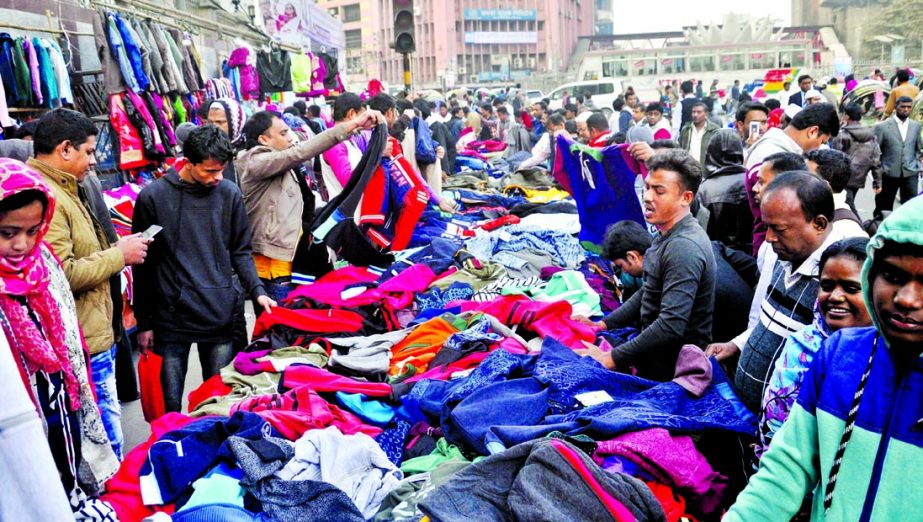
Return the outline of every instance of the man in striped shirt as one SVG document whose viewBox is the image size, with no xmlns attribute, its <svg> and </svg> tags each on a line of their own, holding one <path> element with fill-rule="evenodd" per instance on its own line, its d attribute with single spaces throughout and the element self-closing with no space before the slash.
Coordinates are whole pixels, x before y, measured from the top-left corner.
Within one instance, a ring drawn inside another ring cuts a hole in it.
<svg viewBox="0 0 923 522">
<path fill-rule="evenodd" d="M 833 197 L 828 185 L 821 179 L 806 172 L 790 172 L 776 177 L 764 191 L 761 207 L 767 228 L 766 240 L 778 256 L 778 260 L 772 267 L 772 276 L 768 292 L 761 304 L 759 320 L 742 348 L 734 384 L 735 391 L 748 408 L 757 412 L 774 363 L 780 352 L 786 338 L 811 323 L 818 286 L 818 262 L 821 254 L 830 243 L 834 210 Z"/>
</svg>

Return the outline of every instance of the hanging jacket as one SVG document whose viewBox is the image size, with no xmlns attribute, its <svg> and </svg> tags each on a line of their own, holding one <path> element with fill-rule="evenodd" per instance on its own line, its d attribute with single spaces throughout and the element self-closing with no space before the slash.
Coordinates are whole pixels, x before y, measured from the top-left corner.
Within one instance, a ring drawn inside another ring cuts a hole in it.
<svg viewBox="0 0 923 522">
<path fill-rule="evenodd" d="M 182 61 L 181 57 L 175 47 L 175 43 L 165 30 L 158 25 L 153 27 L 154 35 L 157 40 L 159 48 L 170 70 L 169 74 L 171 75 L 176 86 L 175 90 L 180 94 L 187 94 L 190 90 L 184 79 L 181 66 Z"/>
<path fill-rule="evenodd" d="M 153 36 L 148 25 L 145 23 L 134 19 L 135 30 L 144 41 L 148 51 L 151 65 L 151 81 L 157 86 L 156 91 L 163 93 L 167 93 L 172 90 L 164 74 L 164 60 L 156 41 Z"/>
<path fill-rule="evenodd" d="M 710 239 L 714 241 L 719 241 L 732 248 L 751 254 L 752 244 L 753 216 L 747 198 L 745 183 L 745 170 L 743 166 L 743 148 L 738 134 L 732 129 L 721 129 L 713 135 L 704 158 L 705 174 L 696 197 L 700 204 L 710 212 L 706 230 Z"/>
<path fill-rule="evenodd" d="M 14 71 L 15 67 L 14 53 L 15 43 L 9 33 L 0 33 L 0 79 L 2 79 L 4 89 L 6 97 L 6 101 L 9 106 L 14 106 L 18 104 L 18 87 Z"/>
<path fill-rule="evenodd" d="M 133 37 L 130 27 L 120 15 L 113 15 L 116 26 L 121 37 L 131 70 L 137 83 L 138 87 L 135 91 L 143 90 L 147 90 L 150 84 L 150 81 L 145 72 L 142 52 L 137 41 Z"/>
<path fill-rule="evenodd" d="M 24 51 L 22 38 L 17 38 L 13 47 L 14 75 L 16 86 L 17 100 L 15 105 L 22 106 L 28 106 L 33 104 L 33 93 L 29 68 Z"/>
<path fill-rule="evenodd" d="M 145 23 L 142 27 L 157 48 L 157 54 L 161 63 L 160 70 L 164 80 L 166 88 L 165 92 L 173 93 L 179 91 L 179 85 L 175 76 L 171 53 L 170 53 L 165 40 L 157 27 L 149 23 Z"/>
<path fill-rule="evenodd" d="M 114 15 L 110 14 L 107 17 L 108 36 L 110 48 L 115 55 L 125 84 L 131 90 L 137 92 L 140 88 L 139 84 L 132 68 L 123 40 L 116 23 Z"/>
<path fill-rule="evenodd" d="M 59 98 L 57 82 L 53 65 L 48 51 L 38 37 L 33 37 L 32 46 L 36 53 L 38 60 L 38 69 L 40 78 L 41 92 L 45 106 L 49 108 L 53 108 L 59 105 Z"/>
<path fill-rule="evenodd" d="M 151 45 L 137 28 L 137 21 L 133 19 L 125 20 L 125 29 L 131 38 L 137 45 L 140 51 L 142 68 L 144 73 L 148 80 L 151 88 L 155 91 L 159 89 L 153 69 Z"/>
<path fill-rule="evenodd" d="M 168 38 L 170 34 L 182 59 L 182 63 L 181 67 L 187 87 L 192 91 L 197 91 L 203 89 L 203 83 L 199 75 L 196 70 L 196 67 L 188 51 L 188 46 L 184 44 L 184 39 L 182 34 L 177 30 L 174 29 L 169 31 Z"/>
<path fill-rule="evenodd" d="M 761 461 L 761 467 L 723 520 L 730 522 L 741 520 L 788 520 L 798 511 L 806 492 L 815 491 L 811 520 L 920 520 L 923 516 L 923 504 L 908 500 L 923 497 L 923 483 L 914 479 L 923 465 L 923 433 L 920 422 L 923 416 L 923 358 L 916 352 L 898 351 L 891 347 L 880 330 L 881 319 L 876 312 L 872 292 L 873 280 L 872 267 L 885 241 L 907 244 L 919 249 L 923 247 L 923 234 L 919 225 L 923 217 L 923 199 L 916 198 L 902 206 L 883 222 L 868 246 L 869 255 L 862 270 L 863 294 L 875 327 L 838 330 L 824 342 L 804 380 L 796 403 Z M 824 499 L 832 479 L 835 483 L 829 508 L 825 510 Z M 848 428 L 852 434 L 842 454 L 838 454 Z M 838 469 L 833 469 L 836 457 L 842 458 Z M 855 408 L 857 412 L 851 423 L 849 413 Z M 861 387 L 861 400 L 856 404 L 855 399 Z M 861 383 L 867 373 L 864 388 Z"/>
<path fill-rule="evenodd" d="M 283 92 L 292 90 L 291 66 L 289 56 L 287 51 L 279 49 L 273 49 L 268 52 L 261 51 L 257 55 L 256 69 L 258 73 L 260 86 L 260 95 L 261 97 L 268 93 Z"/>
<path fill-rule="evenodd" d="M 60 48 L 55 42 L 46 39 L 42 39 L 43 46 L 47 49 L 53 68 L 56 79 L 59 99 L 61 104 L 74 103 L 74 96 L 72 90 L 69 73 Z"/>
<path fill-rule="evenodd" d="M 195 46 L 191 38 L 188 38 L 188 45 L 184 39 L 184 47 L 191 61 L 194 74 L 200 86 L 200 90 L 204 88 L 208 75 L 204 73 L 202 58 Z"/>
<path fill-rule="evenodd" d="M 237 274 L 248 295 L 254 300 L 266 294 L 252 261 L 249 226 L 240 191 L 232 182 L 224 181 L 214 188 L 184 181 L 173 169 L 140 192 L 136 205 L 133 222 L 133 233 L 140 233 L 155 223 L 165 228 L 151 245 L 145 264 L 134 267 L 135 279 L 135 309 L 139 330 L 153 330 L 160 340 L 170 342 L 227 342 L 231 341 L 235 294 L 233 274 Z"/>
<path fill-rule="evenodd" d="M 260 97 L 260 83 L 256 68 L 253 66 L 256 62 L 252 53 L 247 47 L 240 47 L 231 52 L 228 62 L 229 66 L 238 70 L 240 77 L 240 91 L 244 99 L 250 99 Z"/>
<path fill-rule="evenodd" d="M 108 25 L 108 15 L 106 11 L 98 9 L 93 17 L 94 46 L 101 65 L 106 92 L 111 95 L 125 90 L 126 84 L 120 72 L 120 66 L 115 49 L 110 44 Z M 73 102 L 72 96 L 69 101 Z"/>
<path fill-rule="evenodd" d="M 142 109 L 138 103 L 137 94 L 133 97 L 126 94 L 122 99 L 126 114 L 133 127 L 137 130 L 142 142 L 144 157 L 149 160 L 154 161 L 158 160 L 160 156 L 155 143 L 154 134 L 155 130 L 149 124 L 142 114 Z"/>
<path fill-rule="evenodd" d="M 36 50 L 29 39 L 24 37 L 20 37 L 22 44 L 25 56 L 29 69 L 29 74 L 31 82 L 32 96 L 33 103 L 36 105 L 42 105 L 44 101 L 41 88 L 41 79 L 37 54 Z"/>
</svg>

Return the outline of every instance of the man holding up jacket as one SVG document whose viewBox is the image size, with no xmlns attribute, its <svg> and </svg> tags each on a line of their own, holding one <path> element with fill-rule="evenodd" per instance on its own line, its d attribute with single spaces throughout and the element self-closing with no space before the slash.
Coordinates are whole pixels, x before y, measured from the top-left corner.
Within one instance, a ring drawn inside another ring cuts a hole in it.
<svg viewBox="0 0 923 522">
<path fill-rule="evenodd" d="M 370 129 L 384 118 L 378 112 L 367 110 L 350 120 L 346 120 L 308 140 L 294 144 L 293 134 L 277 112 L 261 111 L 252 115 L 243 128 L 244 150 L 238 153 L 235 163 L 247 213 L 253 233 L 253 250 L 257 273 L 271 295 L 279 301 L 291 291 L 292 265 L 302 234 L 311 232 L 303 228 L 314 219 L 314 197 L 300 168 L 303 164 L 339 143 L 346 142 L 357 129 Z"/>
</svg>

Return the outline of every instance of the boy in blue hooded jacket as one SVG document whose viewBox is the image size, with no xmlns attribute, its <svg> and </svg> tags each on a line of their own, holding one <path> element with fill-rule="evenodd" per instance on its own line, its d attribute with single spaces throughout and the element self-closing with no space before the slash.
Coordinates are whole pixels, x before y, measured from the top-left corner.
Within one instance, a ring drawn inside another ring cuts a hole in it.
<svg viewBox="0 0 923 522">
<path fill-rule="evenodd" d="M 760 469 L 723 520 L 727 521 L 788 520 L 797 512 L 807 492 L 815 492 L 811 520 L 923 520 L 923 482 L 920 471 L 923 467 L 923 280 L 923 198 L 914 198 L 885 220 L 868 246 L 868 257 L 863 268 L 863 292 L 875 327 L 842 329 L 831 336 L 823 345 L 807 375 L 796 404 L 761 461 Z"/>
</svg>

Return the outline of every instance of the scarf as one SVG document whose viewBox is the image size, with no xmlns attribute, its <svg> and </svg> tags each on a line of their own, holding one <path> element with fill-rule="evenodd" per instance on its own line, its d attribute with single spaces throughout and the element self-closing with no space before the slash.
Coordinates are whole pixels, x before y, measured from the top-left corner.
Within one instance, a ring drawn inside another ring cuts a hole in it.
<svg viewBox="0 0 923 522">
<path fill-rule="evenodd" d="M 242 106 L 235 100 L 231 98 L 220 98 L 211 102 L 208 109 L 221 109 L 225 111 L 228 124 L 229 136 L 232 143 L 235 147 L 241 145 L 243 140 L 242 129 L 247 119 Z"/>
<path fill-rule="evenodd" d="M 48 201 L 34 247 L 21 261 L 13 262 L 6 258 L 0 258 L 0 308 L 9 321 L 3 325 L 13 347 L 18 351 L 27 370 L 32 373 L 40 370 L 49 373 L 61 372 L 74 411 L 80 408 L 79 385 L 69 360 L 65 334 L 61 315 L 57 304 L 49 291 L 49 272 L 41 253 L 42 241 L 49 228 L 55 207 L 55 200 L 48 187 L 37 173 L 25 164 L 15 160 L 2 158 L 0 162 L 0 201 L 27 190 L 37 190 L 43 193 Z M 41 326 L 40 331 L 22 303 L 23 298 Z"/>
</svg>

